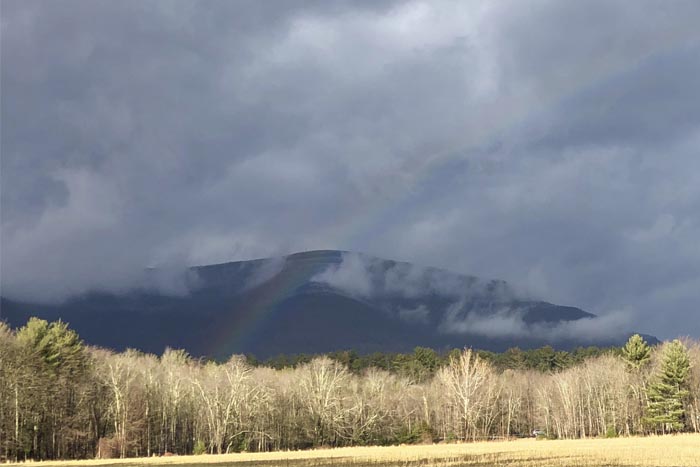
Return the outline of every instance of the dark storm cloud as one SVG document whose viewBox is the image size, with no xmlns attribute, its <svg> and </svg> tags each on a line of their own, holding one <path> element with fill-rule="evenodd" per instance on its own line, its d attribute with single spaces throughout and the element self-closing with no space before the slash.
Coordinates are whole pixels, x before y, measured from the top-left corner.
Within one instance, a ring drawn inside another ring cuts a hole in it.
<svg viewBox="0 0 700 467">
<path fill-rule="evenodd" d="M 186 265 L 242 259 L 316 248 L 350 249 L 507 280 L 535 295 L 602 314 L 621 312 L 633 317 L 634 328 L 664 336 L 686 333 L 700 336 L 700 157 L 700 43 L 698 2 L 318 2 L 2 1 L 2 294 L 50 301 L 92 288 L 123 289 L 143 282 L 142 269 L 154 265 L 172 273 L 154 282 L 176 292 L 188 282 L 176 274 Z"/>
</svg>

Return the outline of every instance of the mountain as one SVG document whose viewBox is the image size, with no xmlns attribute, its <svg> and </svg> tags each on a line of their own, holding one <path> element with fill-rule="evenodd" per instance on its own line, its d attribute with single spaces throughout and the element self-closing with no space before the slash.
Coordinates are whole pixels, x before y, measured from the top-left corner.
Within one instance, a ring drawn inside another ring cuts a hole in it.
<svg viewBox="0 0 700 467">
<path fill-rule="evenodd" d="M 87 343 L 115 349 L 134 348 L 159 354 L 165 347 L 184 348 L 193 355 L 224 358 L 234 353 L 250 353 L 262 358 L 284 353 L 318 353 L 351 348 L 362 353 L 377 351 L 409 351 L 418 345 L 440 349 L 470 347 L 498 351 L 513 347 L 530 348 L 550 344 L 558 348 L 570 348 L 581 345 L 619 345 L 629 336 L 629 332 L 613 330 L 605 320 L 575 307 L 561 306 L 520 296 L 505 281 L 489 280 L 344 251 L 325 250 L 297 253 L 285 257 L 234 262 L 190 268 L 185 276 L 187 289 L 178 294 L 159 292 L 151 286 L 121 294 L 94 292 L 54 305 L 23 303 L 2 297 L 1 317 L 14 327 L 22 326 L 30 316 L 67 321 Z M 160 272 L 151 269 L 155 284 Z"/>
</svg>

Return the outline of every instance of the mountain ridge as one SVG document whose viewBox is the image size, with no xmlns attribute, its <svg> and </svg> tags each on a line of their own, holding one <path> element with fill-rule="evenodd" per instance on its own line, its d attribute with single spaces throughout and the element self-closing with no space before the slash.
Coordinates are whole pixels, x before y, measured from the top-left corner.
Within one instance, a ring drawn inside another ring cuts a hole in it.
<svg viewBox="0 0 700 467">
<path fill-rule="evenodd" d="M 468 346 L 488 350 L 501 351 L 511 347 L 531 348 L 549 344 L 564 349 L 582 345 L 620 345 L 631 333 L 624 331 L 612 332 L 602 319 L 579 308 L 520 297 L 507 282 L 496 279 L 484 280 L 474 276 L 341 250 L 314 250 L 278 257 L 195 266 L 188 269 L 189 292 L 179 297 L 144 288 L 120 294 L 96 292 L 73 298 L 61 304 L 47 305 L 18 302 L 2 297 L 3 316 L 14 327 L 22 325 L 29 316 L 67 321 L 88 343 L 120 350 L 130 346 L 147 352 L 160 353 L 166 347 L 183 348 L 194 355 L 223 358 L 235 353 L 249 353 L 262 358 L 283 353 L 318 353 L 350 349 L 363 353 L 378 351 L 408 351 L 419 345 L 439 349 Z"/>
</svg>

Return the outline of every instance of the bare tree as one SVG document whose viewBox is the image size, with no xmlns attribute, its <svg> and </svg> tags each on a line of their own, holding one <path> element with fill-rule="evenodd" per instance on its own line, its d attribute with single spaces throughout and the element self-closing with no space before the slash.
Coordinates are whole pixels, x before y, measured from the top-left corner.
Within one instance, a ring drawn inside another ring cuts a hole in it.
<svg viewBox="0 0 700 467">
<path fill-rule="evenodd" d="M 686 339 L 685 342 L 691 362 L 691 368 L 688 382 L 689 392 L 687 412 L 689 424 L 696 433 L 700 431 L 700 343 Z"/>
<path fill-rule="evenodd" d="M 299 382 L 299 397 L 304 407 L 310 423 L 310 429 L 316 446 L 335 441 L 336 437 L 343 436 L 344 402 L 345 395 L 343 389 L 349 378 L 348 370 L 338 363 L 326 357 L 322 357 L 314 359 L 298 371 Z"/>
<path fill-rule="evenodd" d="M 114 433 L 120 458 L 124 458 L 128 454 L 132 429 L 132 421 L 137 422 L 143 412 L 136 406 L 138 386 L 140 383 L 139 379 L 141 375 L 138 369 L 140 365 L 138 352 L 131 350 L 117 354 L 103 350 L 95 352 L 99 362 L 98 374 L 102 381 L 108 389 L 110 394 L 109 409 L 114 427 Z"/>
<path fill-rule="evenodd" d="M 478 433 L 478 423 L 488 408 L 490 395 L 486 397 L 485 392 L 489 378 L 492 378 L 493 371 L 488 363 L 479 358 L 471 349 L 466 349 L 458 355 L 460 356 L 452 357 L 449 364 L 438 372 L 437 376 L 445 391 L 445 398 L 452 403 L 458 415 L 460 423 L 460 438 L 465 439 L 477 439 Z"/>
<path fill-rule="evenodd" d="M 227 363 L 220 365 L 210 363 L 201 367 L 193 375 L 191 382 L 195 388 L 201 404 L 206 422 L 210 451 L 220 453 L 229 451 L 234 437 L 241 432 L 243 408 L 251 393 L 251 388 L 246 384 L 250 374 L 250 370 L 243 357 L 233 356 Z"/>
</svg>

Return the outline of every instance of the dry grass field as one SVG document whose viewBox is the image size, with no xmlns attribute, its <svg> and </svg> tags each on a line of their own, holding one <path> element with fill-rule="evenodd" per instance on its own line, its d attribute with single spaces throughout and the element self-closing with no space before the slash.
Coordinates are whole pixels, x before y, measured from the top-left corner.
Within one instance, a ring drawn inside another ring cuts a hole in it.
<svg viewBox="0 0 700 467">
<path fill-rule="evenodd" d="M 674 467 L 689 466 L 700 467 L 700 435 L 688 434 L 659 437 L 548 441 L 529 439 L 524 440 L 457 444 L 399 446 L 389 447 L 364 447 L 303 451 L 264 453 L 247 453 L 220 455 L 184 456 L 139 459 L 44 462 L 34 465 L 47 466 L 105 467 L 170 466 L 205 467 L 211 466 L 324 467 L 337 466 L 360 467 L 400 467 L 425 466 L 456 467 L 463 466 L 486 467 L 504 466 L 527 467 L 584 467 L 663 466 Z"/>
</svg>

